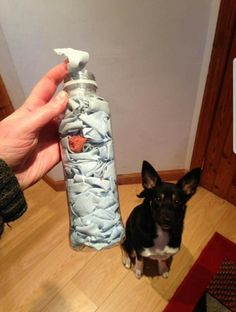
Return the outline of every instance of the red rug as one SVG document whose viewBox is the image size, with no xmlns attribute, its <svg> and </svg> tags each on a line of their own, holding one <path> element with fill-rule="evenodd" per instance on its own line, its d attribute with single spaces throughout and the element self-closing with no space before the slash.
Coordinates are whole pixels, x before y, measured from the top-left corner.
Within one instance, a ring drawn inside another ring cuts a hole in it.
<svg viewBox="0 0 236 312">
<path fill-rule="evenodd" d="M 215 233 L 208 243 L 191 269 L 171 299 L 164 312 L 180 312 L 194 311 L 196 306 L 203 295 L 203 294 L 207 292 L 222 304 L 230 311 L 236 311 L 236 244 L 228 240 L 218 233 Z"/>
</svg>

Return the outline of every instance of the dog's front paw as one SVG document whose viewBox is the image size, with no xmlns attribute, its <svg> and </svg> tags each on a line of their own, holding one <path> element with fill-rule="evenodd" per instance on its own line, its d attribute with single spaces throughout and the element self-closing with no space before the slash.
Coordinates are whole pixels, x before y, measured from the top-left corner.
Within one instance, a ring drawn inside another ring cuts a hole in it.
<svg viewBox="0 0 236 312">
<path fill-rule="evenodd" d="M 123 255 L 122 262 L 126 269 L 130 269 L 131 267 L 131 260 L 129 256 L 124 256 Z"/>
<path fill-rule="evenodd" d="M 165 260 L 161 260 L 159 261 L 158 262 L 159 274 L 164 278 L 168 278 L 169 274 L 169 268 L 166 261 Z"/>
<path fill-rule="evenodd" d="M 142 276 L 142 270 L 136 269 L 135 271 L 135 275 L 137 279 L 140 279 Z"/>
<path fill-rule="evenodd" d="M 143 266 L 144 264 L 143 259 L 142 257 L 139 261 L 136 257 L 135 261 L 135 265 L 134 270 L 136 278 L 140 279 L 142 277 L 143 273 Z"/>
<path fill-rule="evenodd" d="M 169 272 L 164 272 L 163 274 L 162 272 L 162 277 L 166 279 L 169 277 Z"/>
<path fill-rule="evenodd" d="M 132 264 L 131 259 L 127 252 L 122 249 L 122 262 L 124 266 L 126 269 L 130 269 Z"/>
</svg>

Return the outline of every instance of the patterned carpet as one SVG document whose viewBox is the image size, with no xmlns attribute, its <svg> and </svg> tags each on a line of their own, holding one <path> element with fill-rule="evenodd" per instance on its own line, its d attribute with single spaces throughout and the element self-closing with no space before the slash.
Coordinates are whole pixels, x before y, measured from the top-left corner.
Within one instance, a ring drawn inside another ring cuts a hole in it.
<svg viewBox="0 0 236 312">
<path fill-rule="evenodd" d="M 164 311 L 166 312 L 177 311 L 185 312 L 189 311 L 200 312 L 227 312 L 229 311 L 236 312 L 236 244 L 228 240 L 218 233 L 215 233 L 184 280 L 177 290 Z"/>
<path fill-rule="evenodd" d="M 236 263 L 233 262 L 226 258 L 225 258 L 222 264 L 221 265 L 219 270 L 213 278 L 207 288 L 207 292 L 213 297 L 223 304 L 225 306 L 232 311 L 236 311 Z"/>
</svg>

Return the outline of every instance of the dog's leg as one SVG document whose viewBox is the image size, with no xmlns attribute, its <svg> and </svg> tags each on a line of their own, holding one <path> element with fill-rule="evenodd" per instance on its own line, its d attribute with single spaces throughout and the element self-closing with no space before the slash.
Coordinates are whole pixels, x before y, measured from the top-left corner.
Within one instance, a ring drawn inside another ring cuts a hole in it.
<svg viewBox="0 0 236 312">
<path fill-rule="evenodd" d="M 134 267 L 135 272 L 135 276 L 139 279 L 142 277 L 143 273 L 143 263 L 144 265 L 143 257 L 136 253 L 135 264 L 135 269 Z"/>
<path fill-rule="evenodd" d="M 159 274 L 164 278 L 168 278 L 169 274 L 169 268 L 166 260 L 158 260 L 158 262 Z"/>
<path fill-rule="evenodd" d="M 122 248 L 121 247 L 122 253 L 122 262 L 125 267 L 125 268 L 130 269 L 131 267 L 131 259 L 127 252 Z"/>
</svg>

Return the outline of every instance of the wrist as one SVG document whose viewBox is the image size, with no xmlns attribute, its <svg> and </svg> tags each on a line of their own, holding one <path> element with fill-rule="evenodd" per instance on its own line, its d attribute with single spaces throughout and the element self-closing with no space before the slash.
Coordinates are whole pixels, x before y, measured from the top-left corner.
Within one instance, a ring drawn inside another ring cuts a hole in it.
<svg viewBox="0 0 236 312">
<path fill-rule="evenodd" d="M 11 153 L 7 152 L 8 153 L 4 152 L 1 152 L 1 150 L 7 149 L 5 147 L 0 145 L 0 156 L 0 160 L 2 160 L 12 169 L 16 164 L 16 162 L 14 160 L 15 157 L 14 156 L 12 157 Z"/>
<path fill-rule="evenodd" d="M 22 191 L 23 191 L 28 187 L 27 183 L 25 183 L 24 179 L 23 179 L 21 174 L 19 173 L 15 173 L 15 176 Z"/>
</svg>

